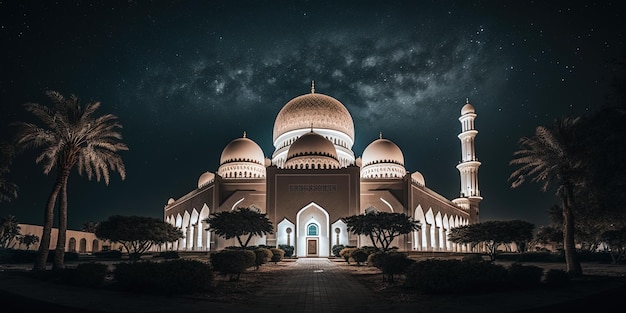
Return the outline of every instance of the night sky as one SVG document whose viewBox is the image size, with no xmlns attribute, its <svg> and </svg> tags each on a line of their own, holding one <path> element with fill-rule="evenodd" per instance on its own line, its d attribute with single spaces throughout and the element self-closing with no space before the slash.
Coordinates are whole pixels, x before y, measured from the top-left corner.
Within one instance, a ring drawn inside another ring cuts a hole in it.
<svg viewBox="0 0 626 313">
<path fill-rule="evenodd" d="M 621 1 L 341 1 L 197 1 L 0 1 L 0 117 L 4 141 L 13 135 L 12 121 L 33 121 L 22 105 L 28 102 L 50 104 L 44 93 L 48 89 L 78 96 L 83 104 L 96 100 L 102 103 L 99 114 L 117 114 L 128 151 L 121 152 L 127 171 L 126 181 L 113 172 L 109 186 L 72 173 L 69 183 L 69 229 L 78 229 L 88 221 L 102 221 L 115 214 L 161 217 L 168 198 L 178 198 L 197 187 L 198 176 L 206 171 L 217 172 L 221 151 L 231 141 L 244 134 L 259 144 L 268 158 L 273 153 L 272 132 L 275 116 L 290 99 L 309 92 L 312 79 L 317 92 L 335 97 L 347 107 L 354 119 L 356 139 L 353 149 L 357 157 L 381 133 L 402 148 L 408 172 L 421 171 L 428 187 L 450 199 L 458 197 L 460 185 L 457 164 L 460 159 L 459 112 L 467 97 L 476 110 L 476 151 L 480 161 L 479 184 L 482 194 L 481 221 L 522 219 L 540 226 L 550 223 L 546 210 L 558 202 L 553 190 L 543 193 L 534 182 L 512 190 L 508 178 L 514 168 L 509 165 L 520 137 L 533 135 L 536 126 L 549 124 L 554 118 L 594 111 L 606 103 L 613 79 L 623 76 L 624 38 L 623 28 L 626 12 Z M 43 210 L 55 176 L 45 176 L 32 150 L 19 154 L 7 179 L 20 187 L 17 200 L 0 204 L 0 216 L 15 215 L 20 223 L 43 224 Z"/>
</svg>

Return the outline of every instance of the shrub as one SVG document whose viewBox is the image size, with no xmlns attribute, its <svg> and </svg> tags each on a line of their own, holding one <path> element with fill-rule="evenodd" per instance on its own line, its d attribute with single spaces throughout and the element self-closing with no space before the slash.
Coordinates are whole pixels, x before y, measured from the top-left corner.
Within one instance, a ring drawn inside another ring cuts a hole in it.
<svg viewBox="0 0 626 313">
<path fill-rule="evenodd" d="M 257 248 L 253 251 L 255 255 L 255 267 L 258 271 L 258 269 L 262 264 L 266 264 L 273 256 L 273 254 L 270 249 L 264 248 Z"/>
<path fill-rule="evenodd" d="M 294 250 L 295 249 L 294 246 L 282 244 L 281 244 L 277 247 L 280 249 L 284 251 L 284 257 L 288 258 L 293 256 Z"/>
<path fill-rule="evenodd" d="M 157 257 L 167 259 L 176 259 L 180 258 L 180 257 L 177 251 L 171 250 L 167 250 L 169 251 L 163 251 L 158 253 L 155 257 Z"/>
<path fill-rule="evenodd" d="M 101 251 L 93 253 L 94 256 L 99 259 L 121 259 L 122 257 L 122 252 L 118 250 L 109 250 L 107 251 Z"/>
<path fill-rule="evenodd" d="M 357 248 L 351 247 L 346 247 L 340 251 L 340 255 L 346 262 L 350 263 L 350 259 L 353 252 L 357 250 Z"/>
<path fill-rule="evenodd" d="M 483 258 L 484 257 L 480 254 L 471 254 L 463 256 L 462 261 L 470 263 L 479 263 L 485 261 Z"/>
<path fill-rule="evenodd" d="M 270 251 L 272 252 L 272 256 L 271 261 L 272 262 L 276 263 L 282 260 L 284 256 L 285 252 L 284 250 L 277 248 L 271 248 Z"/>
<path fill-rule="evenodd" d="M 424 293 L 460 293 L 490 291 L 495 290 L 502 287 L 507 277 L 507 271 L 503 266 L 494 264 L 490 262 L 467 262 L 459 260 L 439 260 L 433 259 L 416 262 L 408 266 L 405 272 L 405 285 Z"/>
<path fill-rule="evenodd" d="M 570 282 L 571 278 L 569 274 L 566 271 L 558 269 L 551 269 L 549 270 L 548 270 L 545 276 L 545 282 L 548 286 L 557 287 L 561 287 L 566 285 Z"/>
<path fill-rule="evenodd" d="M 126 263 L 118 263 L 114 271 L 114 277 L 118 288 L 129 291 L 150 293 L 155 294 L 188 294 L 200 291 L 210 290 L 213 279 L 213 273 L 209 264 L 195 260 L 178 259 L 164 262 L 153 262 L 149 261 Z"/>
<path fill-rule="evenodd" d="M 73 269 L 66 269 L 68 272 L 68 277 L 69 283 L 80 286 L 99 287 L 103 285 L 107 274 L 109 272 L 107 264 L 91 262 L 89 263 L 83 263 L 78 265 Z"/>
<path fill-rule="evenodd" d="M 64 260 L 65 262 L 70 261 L 77 261 L 79 257 L 78 253 L 74 252 L 64 252 Z M 49 250 L 47 261 L 48 263 L 53 262 L 56 250 Z"/>
<path fill-rule="evenodd" d="M 378 268 L 381 269 L 384 275 L 383 278 L 386 274 L 386 280 L 387 280 L 393 283 L 394 281 L 394 275 L 404 273 L 409 266 L 415 262 L 415 261 L 409 258 L 405 253 L 397 252 L 389 252 L 384 254 L 380 260 Z"/>
<path fill-rule="evenodd" d="M 224 250 L 210 254 L 210 261 L 213 269 L 223 275 L 230 275 L 230 280 L 239 280 L 241 273 L 245 272 L 249 268 L 255 265 L 256 256 L 254 252 L 249 250 Z"/>
<path fill-rule="evenodd" d="M 375 252 L 370 254 L 369 255 L 367 261 L 367 265 L 371 267 L 373 267 L 380 268 L 382 263 L 382 258 L 386 255 L 382 252 Z"/>
<path fill-rule="evenodd" d="M 2 248 L 0 251 L 0 264 L 11 264 L 30 263 L 34 262 L 37 254 L 37 250 L 22 250 L 6 249 Z"/>
<path fill-rule="evenodd" d="M 510 283 L 509 285 L 513 287 L 530 287 L 540 285 L 543 274 L 543 268 L 535 266 L 529 265 L 525 266 L 519 263 L 513 263 L 508 269 L 508 279 Z"/>
<path fill-rule="evenodd" d="M 561 253 L 541 252 L 535 252 L 513 253 L 504 253 L 498 254 L 498 259 L 502 261 L 525 262 L 565 262 L 564 255 Z"/>
<path fill-rule="evenodd" d="M 387 281 L 394 282 L 394 275 L 404 273 L 408 267 L 416 261 L 411 259 L 404 253 L 393 251 L 390 252 L 375 252 L 369 255 L 367 261 L 369 266 L 374 266 L 380 269 L 383 273 L 383 281 Z"/>
<path fill-rule="evenodd" d="M 340 253 L 343 248 L 344 250 L 345 246 L 343 245 L 333 245 L 332 249 L 331 249 L 333 256 L 337 257 L 341 257 Z"/>
<path fill-rule="evenodd" d="M 367 250 L 361 249 L 355 249 L 350 255 L 350 257 L 357 263 L 357 267 L 358 266 L 362 265 L 360 264 L 367 261 L 369 254 Z"/>
</svg>

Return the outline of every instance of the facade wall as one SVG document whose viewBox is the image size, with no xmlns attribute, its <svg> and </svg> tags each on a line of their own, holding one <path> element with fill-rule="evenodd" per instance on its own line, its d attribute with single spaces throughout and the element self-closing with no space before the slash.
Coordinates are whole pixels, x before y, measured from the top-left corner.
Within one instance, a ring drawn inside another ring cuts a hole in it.
<svg viewBox="0 0 626 313">
<path fill-rule="evenodd" d="M 72 230 L 67 230 L 66 237 L 65 251 L 89 254 L 90 253 L 102 251 L 104 249 L 119 249 L 120 245 L 116 243 L 112 243 L 108 241 L 97 238 L 94 233 Z M 20 227 L 20 233 L 23 235 L 32 234 L 38 236 L 41 241 L 41 239 L 43 232 L 43 226 L 39 225 L 23 224 L 18 224 Z M 58 228 L 52 228 L 50 245 L 49 249 L 54 250 L 56 247 L 58 236 Z M 29 250 L 39 250 L 39 243 L 29 246 Z M 26 249 L 25 246 L 15 242 L 14 248 L 19 249 Z"/>
</svg>

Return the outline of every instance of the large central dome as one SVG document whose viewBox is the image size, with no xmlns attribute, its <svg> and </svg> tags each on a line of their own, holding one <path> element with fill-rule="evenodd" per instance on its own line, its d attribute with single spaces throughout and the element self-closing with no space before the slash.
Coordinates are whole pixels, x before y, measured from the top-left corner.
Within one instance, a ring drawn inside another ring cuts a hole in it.
<svg viewBox="0 0 626 313">
<path fill-rule="evenodd" d="M 339 131 L 345 134 L 354 140 L 354 125 L 351 115 L 343 104 L 334 98 L 323 94 L 315 93 L 310 93 L 294 98 L 285 105 L 278 114 L 274 124 L 273 137 L 274 142 L 281 135 L 293 130 L 306 129 L 311 127 L 329 129 Z"/>
</svg>

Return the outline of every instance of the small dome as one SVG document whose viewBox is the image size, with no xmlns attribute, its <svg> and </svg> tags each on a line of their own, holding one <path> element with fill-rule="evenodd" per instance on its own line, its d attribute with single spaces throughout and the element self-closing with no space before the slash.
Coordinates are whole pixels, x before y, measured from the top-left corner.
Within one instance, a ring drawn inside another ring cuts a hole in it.
<svg viewBox="0 0 626 313">
<path fill-rule="evenodd" d="M 463 115 L 471 113 L 475 113 L 474 107 L 468 102 L 462 107 L 461 111 L 461 115 Z"/>
<path fill-rule="evenodd" d="M 175 201 L 173 198 L 169 198 L 167 204 L 170 205 L 176 202 Z"/>
<path fill-rule="evenodd" d="M 404 159 L 403 154 L 399 147 L 394 143 L 387 139 L 380 138 L 376 140 L 367 146 L 364 151 L 362 157 L 362 166 L 364 167 L 368 165 L 379 163 L 393 163 L 398 164 L 404 166 Z"/>
<path fill-rule="evenodd" d="M 210 172 L 205 172 L 199 177 L 198 182 L 198 188 L 200 188 L 208 184 L 214 180 L 215 176 L 216 175 Z"/>
<path fill-rule="evenodd" d="M 334 98 L 323 94 L 315 93 L 311 93 L 296 97 L 288 102 L 277 115 L 274 126 L 273 137 L 274 141 L 281 135 L 293 130 L 310 128 L 312 122 L 316 128 L 330 129 L 339 131 L 347 135 L 354 141 L 354 125 L 351 115 L 343 104 Z"/>
<path fill-rule="evenodd" d="M 303 135 L 296 140 L 291 146 L 288 151 L 287 160 L 288 160 L 294 157 L 311 155 L 314 156 L 327 156 L 337 160 L 337 153 L 334 144 L 327 139 L 322 136 L 314 132 L 310 132 Z"/>
<path fill-rule="evenodd" d="M 263 152 L 259 145 L 250 139 L 246 137 L 245 132 L 243 138 L 238 138 L 230 142 L 224 149 L 221 155 L 220 161 L 220 165 L 231 162 L 251 162 L 265 166 L 265 157 Z"/>
<path fill-rule="evenodd" d="M 419 171 L 418 173 L 417 171 L 412 174 L 411 173 L 411 177 L 412 181 L 416 183 L 421 186 L 425 186 L 425 181 L 423 176 Z"/>
</svg>

